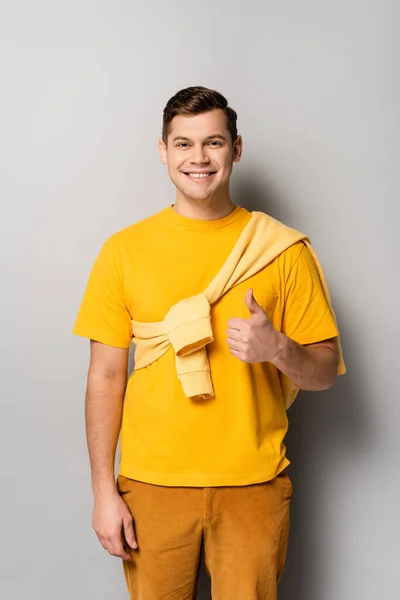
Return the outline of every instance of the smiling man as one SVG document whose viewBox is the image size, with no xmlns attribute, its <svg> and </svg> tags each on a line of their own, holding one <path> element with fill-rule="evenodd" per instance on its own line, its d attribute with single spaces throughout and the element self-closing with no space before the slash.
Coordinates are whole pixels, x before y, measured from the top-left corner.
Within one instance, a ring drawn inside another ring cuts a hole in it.
<svg viewBox="0 0 400 600">
<path fill-rule="evenodd" d="M 179 91 L 164 108 L 162 137 L 159 141 L 160 156 L 176 189 L 175 204 L 119 232 L 106 241 L 94 265 L 73 332 L 92 340 L 86 399 L 86 422 L 94 498 L 93 526 L 103 547 L 111 554 L 122 558 L 130 596 L 133 600 L 194 599 L 201 549 L 211 578 L 213 599 L 222 600 L 275 600 L 285 560 L 289 527 L 289 505 L 292 491 L 284 442 L 288 424 L 286 410 L 299 390 L 326 390 L 345 369 L 338 340 L 339 334 L 322 271 L 307 237 L 261 213 L 252 213 L 232 203 L 229 186 L 233 165 L 241 160 L 242 140 L 236 131 L 236 114 L 220 93 L 198 86 Z M 133 339 L 135 346 L 135 370 L 127 383 L 128 350 Z M 121 432 L 121 458 L 117 482 L 114 476 L 115 450 Z"/>
</svg>

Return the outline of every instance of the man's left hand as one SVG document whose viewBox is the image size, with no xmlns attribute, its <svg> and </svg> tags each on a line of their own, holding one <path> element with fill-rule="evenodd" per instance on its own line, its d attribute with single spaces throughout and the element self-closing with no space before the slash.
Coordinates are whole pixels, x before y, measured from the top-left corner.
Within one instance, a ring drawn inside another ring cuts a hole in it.
<svg viewBox="0 0 400 600">
<path fill-rule="evenodd" d="M 247 363 L 255 363 L 271 361 L 278 351 L 281 334 L 275 329 L 262 307 L 258 304 L 253 295 L 253 290 L 249 289 L 246 293 L 245 299 L 246 305 L 250 313 L 249 319 L 235 318 L 231 318 L 228 322 L 227 337 L 227 341 L 231 354 L 240 360 Z"/>
</svg>

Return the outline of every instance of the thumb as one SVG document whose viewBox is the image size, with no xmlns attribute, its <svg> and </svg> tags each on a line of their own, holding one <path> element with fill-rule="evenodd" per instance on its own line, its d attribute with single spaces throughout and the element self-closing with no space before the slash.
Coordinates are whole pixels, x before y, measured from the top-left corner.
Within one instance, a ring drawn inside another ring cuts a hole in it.
<svg viewBox="0 0 400 600">
<path fill-rule="evenodd" d="M 132 517 L 128 520 L 124 521 L 123 525 L 124 529 L 124 535 L 125 539 L 129 546 L 133 549 L 137 549 L 138 546 L 137 543 L 134 530 Z"/>
<path fill-rule="evenodd" d="M 246 305 L 251 314 L 252 315 L 261 314 L 265 314 L 265 312 L 262 308 L 257 302 L 254 297 L 252 288 L 251 290 L 250 288 L 246 293 L 245 299 Z"/>
</svg>

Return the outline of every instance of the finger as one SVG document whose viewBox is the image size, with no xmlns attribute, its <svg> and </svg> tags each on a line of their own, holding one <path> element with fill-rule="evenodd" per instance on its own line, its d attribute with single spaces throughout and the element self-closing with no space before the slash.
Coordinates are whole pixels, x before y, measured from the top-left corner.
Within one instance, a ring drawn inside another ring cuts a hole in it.
<svg viewBox="0 0 400 600">
<path fill-rule="evenodd" d="M 235 350 L 241 352 L 239 351 L 243 350 L 242 344 L 236 340 L 228 337 L 227 339 L 227 343 L 230 348 L 230 349 Z"/>
<path fill-rule="evenodd" d="M 227 324 L 229 328 L 240 330 L 242 329 L 244 324 L 247 324 L 247 320 L 241 318 L 233 317 L 229 319 Z"/>
<path fill-rule="evenodd" d="M 123 529 L 124 535 L 126 542 L 132 549 L 137 550 L 138 546 L 134 530 L 133 522 L 132 518 L 131 518 L 123 522 Z"/>
<path fill-rule="evenodd" d="M 124 560 L 129 561 L 131 560 L 131 557 L 129 553 L 125 550 L 123 545 L 121 536 L 119 537 L 111 538 L 109 541 L 110 547 L 111 545 L 112 550 L 111 554 L 120 558 Z"/>
<path fill-rule="evenodd" d="M 109 546 L 107 540 L 98 535 L 98 538 L 101 544 L 105 550 L 109 552 L 111 548 L 111 546 Z"/>
<path fill-rule="evenodd" d="M 242 353 L 240 351 L 230 348 L 230 351 L 233 356 L 237 358 L 243 362 L 244 362 L 243 358 L 242 357 Z"/>
<path fill-rule="evenodd" d="M 111 538 L 98 537 L 103 547 L 110 555 L 114 556 L 115 554 L 114 547 Z"/>
<path fill-rule="evenodd" d="M 229 327 L 226 332 L 227 336 L 228 337 L 237 341 L 239 341 L 241 340 L 243 335 L 242 331 Z"/>
<path fill-rule="evenodd" d="M 262 309 L 262 308 L 257 302 L 254 297 L 253 291 L 254 290 L 250 289 L 246 291 L 245 299 L 246 305 L 251 314 L 258 314 L 266 312 Z"/>
</svg>

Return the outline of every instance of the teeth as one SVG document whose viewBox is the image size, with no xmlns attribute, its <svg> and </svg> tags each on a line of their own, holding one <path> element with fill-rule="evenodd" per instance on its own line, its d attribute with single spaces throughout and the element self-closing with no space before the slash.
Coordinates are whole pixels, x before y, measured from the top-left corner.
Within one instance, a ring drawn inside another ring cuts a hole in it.
<svg viewBox="0 0 400 600">
<path fill-rule="evenodd" d="M 191 177 L 200 178 L 205 178 L 209 176 L 209 174 L 207 173 L 189 173 L 190 178 Z"/>
</svg>

